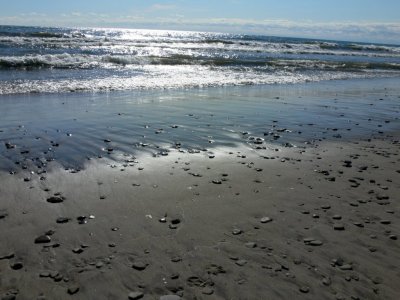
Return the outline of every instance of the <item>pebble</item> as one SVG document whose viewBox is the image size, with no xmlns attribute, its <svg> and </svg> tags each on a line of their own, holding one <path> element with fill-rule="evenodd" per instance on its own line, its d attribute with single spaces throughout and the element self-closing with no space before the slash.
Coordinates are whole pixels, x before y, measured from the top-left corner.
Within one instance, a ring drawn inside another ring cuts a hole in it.
<svg viewBox="0 0 400 300">
<path fill-rule="evenodd" d="M 144 294 L 141 292 L 130 292 L 128 296 L 129 299 L 131 300 L 135 300 L 143 298 Z"/>
<path fill-rule="evenodd" d="M 340 223 L 335 223 L 333 226 L 334 230 L 336 230 L 340 231 L 345 230 L 345 228 L 344 224 Z"/>
<path fill-rule="evenodd" d="M 391 223 L 391 221 L 389 220 L 381 220 L 380 223 L 384 225 L 392 224 Z"/>
<path fill-rule="evenodd" d="M 256 248 L 257 246 L 258 245 L 254 242 L 247 242 L 249 243 L 245 243 L 245 247 L 250 248 Z"/>
<path fill-rule="evenodd" d="M 241 260 L 238 260 L 234 263 L 239 266 L 243 266 L 247 264 L 247 261 L 243 259 L 239 259 Z"/>
<path fill-rule="evenodd" d="M 323 245 L 323 242 L 319 240 L 317 240 L 313 238 L 306 238 L 303 240 L 306 245 L 315 246 L 319 246 Z"/>
<path fill-rule="evenodd" d="M 84 250 L 80 247 L 76 247 L 78 248 L 75 248 L 71 251 L 76 254 L 81 254 Z"/>
<path fill-rule="evenodd" d="M 362 224 L 363 223 L 357 222 L 352 223 L 356 226 L 361 228 L 365 226 Z"/>
<path fill-rule="evenodd" d="M 345 264 L 339 267 L 340 269 L 345 271 L 352 270 L 353 269 L 351 265 L 349 264 Z"/>
<path fill-rule="evenodd" d="M 304 293 L 308 293 L 310 289 L 308 288 L 310 287 L 304 286 L 303 286 L 299 288 L 300 292 Z"/>
<path fill-rule="evenodd" d="M 137 261 L 132 264 L 132 268 L 136 269 L 134 270 L 142 271 L 146 269 L 148 265 L 145 263 L 141 261 Z"/>
<path fill-rule="evenodd" d="M 62 203 L 64 201 L 64 197 L 58 196 L 54 196 L 49 198 L 48 197 L 47 202 L 52 203 Z"/>
<path fill-rule="evenodd" d="M 68 223 L 70 220 L 70 218 L 64 217 L 59 217 L 58 219 L 57 217 L 56 223 L 62 224 L 64 223 Z"/>
<path fill-rule="evenodd" d="M 23 263 L 19 262 L 14 262 L 10 264 L 11 269 L 15 270 L 19 270 L 23 268 Z"/>
<path fill-rule="evenodd" d="M 204 287 L 201 292 L 202 292 L 202 294 L 208 295 L 212 295 L 214 292 L 214 290 L 209 287 Z"/>
<path fill-rule="evenodd" d="M 80 287 L 77 285 L 72 285 L 74 286 L 70 286 L 67 291 L 68 293 L 68 294 L 72 295 L 77 293 L 79 291 Z"/>
<path fill-rule="evenodd" d="M 34 242 L 37 244 L 48 243 L 52 242 L 51 241 L 51 237 L 47 235 L 42 235 L 38 237 L 37 237 Z"/>
<path fill-rule="evenodd" d="M 232 234 L 234 235 L 238 235 L 242 233 L 242 230 L 240 229 L 235 228 L 237 229 L 233 229 Z"/>
<path fill-rule="evenodd" d="M 268 217 L 262 217 L 260 220 L 261 223 L 267 223 L 272 221 L 272 218 Z"/>
</svg>

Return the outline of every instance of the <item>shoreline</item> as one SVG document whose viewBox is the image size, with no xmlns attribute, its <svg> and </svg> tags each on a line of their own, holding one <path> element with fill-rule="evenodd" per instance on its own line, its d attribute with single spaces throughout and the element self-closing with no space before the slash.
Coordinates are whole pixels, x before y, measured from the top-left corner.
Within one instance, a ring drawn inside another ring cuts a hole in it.
<svg viewBox="0 0 400 300">
<path fill-rule="evenodd" d="M 245 150 L 225 153 L 212 159 L 200 154 L 178 153 L 174 156 L 149 158 L 131 167 L 112 167 L 94 163 L 77 173 L 60 169 L 48 173 L 46 181 L 34 180 L 27 182 L 2 173 L 1 212 L 6 215 L 0 221 L 3 228 L 1 249 L 2 291 L 26 299 L 43 295 L 52 299 L 87 299 L 95 296 L 101 299 L 127 299 L 130 292 L 143 293 L 143 299 L 158 299 L 161 295 L 176 294 L 186 299 L 259 299 L 263 297 L 307 299 L 312 298 L 332 299 L 354 297 L 362 299 L 396 299 L 400 292 L 397 285 L 399 254 L 398 234 L 400 229 L 398 195 L 400 178 L 398 142 L 373 140 L 353 143 L 329 143 L 307 149 L 290 148 L 281 153 L 269 150 Z M 44 234 L 51 239 L 43 244 L 35 244 L 35 239 Z M 61 203 L 49 203 L 47 199 L 58 196 L 64 197 Z M 70 288 L 79 288 L 71 297 Z"/>
<path fill-rule="evenodd" d="M 305 90 L 300 86 L 286 89 L 246 88 L 231 88 L 202 91 L 186 91 L 144 95 L 108 96 L 36 96 L 32 99 L 12 97 L 11 101 L 3 101 L 3 117 L 0 122 L 0 253 L 0 299 L 165 299 L 224 299 L 395 299 L 399 298 L 400 232 L 400 158 L 399 126 L 400 102 L 397 79 L 383 85 L 377 81 L 339 85 L 335 83 L 318 85 Z"/>
</svg>

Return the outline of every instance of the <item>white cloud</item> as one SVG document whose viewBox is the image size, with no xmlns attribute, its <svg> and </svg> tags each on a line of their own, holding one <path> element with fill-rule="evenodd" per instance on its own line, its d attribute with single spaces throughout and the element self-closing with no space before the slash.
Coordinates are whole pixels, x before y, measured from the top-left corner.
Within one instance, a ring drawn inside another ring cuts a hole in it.
<svg viewBox="0 0 400 300">
<path fill-rule="evenodd" d="M 155 3 L 157 4 L 153 4 L 150 8 L 150 10 L 172 10 L 176 8 L 176 6 L 172 4 L 165 4 Z"/>
</svg>

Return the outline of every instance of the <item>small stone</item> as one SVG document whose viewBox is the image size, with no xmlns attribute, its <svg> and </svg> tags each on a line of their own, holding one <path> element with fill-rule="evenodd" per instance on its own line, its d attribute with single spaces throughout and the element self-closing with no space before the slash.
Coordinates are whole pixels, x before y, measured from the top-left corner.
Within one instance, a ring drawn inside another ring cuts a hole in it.
<svg viewBox="0 0 400 300">
<path fill-rule="evenodd" d="M 333 226 L 334 230 L 342 231 L 346 229 L 345 228 L 344 224 L 340 223 L 335 223 Z"/>
<path fill-rule="evenodd" d="M 303 286 L 299 288 L 299 291 L 303 293 L 308 293 L 310 289 L 309 288 L 308 286 Z"/>
<path fill-rule="evenodd" d="M 48 271 L 44 271 L 40 273 L 39 276 L 40 277 L 42 278 L 46 278 L 50 277 L 50 273 Z"/>
<path fill-rule="evenodd" d="M 345 264 L 339 267 L 340 269 L 345 271 L 352 270 L 353 269 L 351 265 L 349 264 Z"/>
<path fill-rule="evenodd" d="M 128 296 L 129 299 L 131 300 L 135 300 L 143 298 L 144 294 L 141 292 L 130 292 Z"/>
<path fill-rule="evenodd" d="M 262 217 L 260 220 L 261 223 L 268 223 L 272 221 L 272 218 L 268 217 Z"/>
<path fill-rule="evenodd" d="M 70 221 L 70 218 L 64 217 L 59 217 L 58 219 L 57 217 L 56 223 L 62 224 L 67 223 Z"/>
<path fill-rule="evenodd" d="M 341 220 L 342 218 L 342 216 L 340 215 L 334 215 L 332 218 L 335 220 Z"/>
<path fill-rule="evenodd" d="M 76 254 L 81 254 L 84 250 L 80 247 L 76 247 L 78 248 L 75 248 L 71 251 Z"/>
<path fill-rule="evenodd" d="M 81 224 L 82 225 L 87 223 L 88 222 L 87 218 L 88 219 L 86 216 L 78 216 L 77 218 L 78 224 Z"/>
<path fill-rule="evenodd" d="M 19 270 L 23 268 L 23 263 L 21 262 L 14 262 L 10 264 L 11 269 L 15 270 Z"/>
<path fill-rule="evenodd" d="M 77 293 L 79 291 L 80 287 L 77 285 L 72 285 L 74 286 L 70 286 L 67 291 L 68 293 L 68 294 L 72 295 Z"/>
<path fill-rule="evenodd" d="M 331 283 L 331 282 L 330 278 L 323 278 L 322 282 L 325 286 L 329 286 Z"/>
<path fill-rule="evenodd" d="M 247 242 L 249 243 L 245 243 L 245 247 L 250 248 L 256 248 L 257 246 L 258 245 L 254 242 Z"/>
<path fill-rule="evenodd" d="M 235 228 L 237 229 L 233 229 L 232 234 L 234 235 L 238 235 L 242 233 L 242 230 L 240 229 Z"/>
<path fill-rule="evenodd" d="M 212 183 L 220 185 L 218 184 L 222 184 L 222 181 L 220 180 L 212 180 Z"/>
<path fill-rule="evenodd" d="M 323 242 L 319 240 L 317 240 L 313 238 L 307 238 L 303 239 L 303 240 L 306 245 L 315 246 L 319 246 L 323 245 Z"/>
<path fill-rule="evenodd" d="M 146 269 L 148 265 L 145 263 L 141 261 L 137 261 L 133 263 L 132 268 L 136 269 L 134 270 L 142 271 Z"/>
<path fill-rule="evenodd" d="M 171 224 L 176 225 L 177 225 L 181 223 L 180 219 L 176 218 L 177 219 L 173 219 L 171 220 Z"/>
<path fill-rule="evenodd" d="M 389 238 L 392 240 L 397 240 L 397 236 L 392 234 L 393 235 L 389 235 Z"/>
<path fill-rule="evenodd" d="M 51 240 L 50 236 L 46 235 L 42 235 L 38 237 L 37 237 L 34 242 L 37 244 L 48 243 L 52 242 L 51 241 Z"/>
<path fill-rule="evenodd" d="M 52 203 L 62 203 L 65 199 L 64 197 L 58 196 L 54 196 L 49 198 L 48 197 L 47 202 Z"/>
<path fill-rule="evenodd" d="M 247 261 L 243 259 L 239 259 L 241 260 L 238 260 L 234 263 L 239 266 L 243 266 L 247 264 Z"/>
<path fill-rule="evenodd" d="M 212 295 L 214 292 L 214 290 L 209 287 L 204 287 L 201 292 L 202 292 L 202 294 L 208 295 Z"/>
<path fill-rule="evenodd" d="M 390 220 L 381 220 L 380 223 L 384 225 L 388 225 L 392 223 L 391 222 Z"/>
</svg>

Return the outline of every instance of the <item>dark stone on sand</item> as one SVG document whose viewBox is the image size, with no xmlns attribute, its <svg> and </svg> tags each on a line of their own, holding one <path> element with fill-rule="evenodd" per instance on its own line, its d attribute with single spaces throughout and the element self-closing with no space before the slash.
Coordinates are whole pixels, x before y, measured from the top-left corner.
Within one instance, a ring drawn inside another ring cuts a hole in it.
<svg viewBox="0 0 400 300">
<path fill-rule="evenodd" d="M 68 223 L 70 220 L 70 218 L 64 217 L 59 217 L 58 219 L 57 217 L 56 223 L 62 224 L 64 223 Z"/>
<path fill-rule="evenodd" d="M 10 264 L 11 269 L 15 270 L 19 270 L 23 268 L 23 263 L 21 262 L 14 262 Z"/>
<path fill-rule="evenodd" d="M 0 211 L 0 219 L 3 219 L 8 216 L 8 213 L 4 211 Z"/>
<path fill-rule="evenodd" d="M 217 184 L 222 184 L 222 181 L 220 180 L 213 180 L 212 183 Z"/>
<path fill-rule="evenodd" d="M 258 245 L 254 242 L 247 242 L 249 243 L 245 243 L 245 247 L 252 249 L 250 248 L 256 248 L 257 246 Z"/>
<path fill-rule="evenodd" d="M 176 225 L 181 223 L 180 219 L 176 218 L 171 220 L 171 224 Z"/>
<path fill-rule="evenodd" d="M 128 296 L 128 299 L 131 300 L 135 300 L 143 298 L 144 294 L 141 292 L 130 292 Z"/>
<path fill-rule="evenodd" d="M 299 288 L 299 291 L 303 293 L 308 293 L 310 289 L 309 288 L 308 286 L 303 286 Z"/>
<path fill-rule="evenodd" d="M 389 238 L 392 240 L 397 240 L 397 236 L 392 234 L 393 235 L 389 235 Z"/>
<path fill-rule="evenodd" d="M 1 298 L 1 300 L 14 300 L 16 299 L 16 295 L 12 294 L 6 294 L 8 295 L 3 295 Z"/>
<path fill-rule="evenodd" d="M 329 205 L 322 205 L 321 207 L 322 209 L 327 210 L 331 208 L 331 206 Z"/>
<path fill-rule="evenodd" d="M 88 222 L 88 218 L 85 216 L 78 216 L 77 218 L 78 224 L 81 224 L 82 225 L 87 223 Z"/>
<path fill-rule="evenodd" d="M 72 252 L 76 254 L 80 254 L 84 251 L 81 247 L 77 247 L 77 248 L 72 249 Z"/>
<path fill-rule="evenodd" d="M 335 220 L 341 220 L 342 218 L 342 216 L 340 215 L 334 215 L 332 218 Z"/>
<path fill-rule="evenodd" d="M 392 223 L 391 222 L 390 220 L 381 220 L 380 223 L 384 225 L 388 225 Z"/>
<path fill-rule="evenodd" d="M 68 294 L 72 295 L 77 293 L 79 291 L 80 287 L 77 285 L 72 285 L 74 286 L 70 286 L 67 291 L 68 293 Z"/>
<path fill-rule="evenodd" d="M 335 223 L 333 226 L 334 230 L 342 231 L 346 229 L 345 228 L 344 224 L 340 223 Z"/>
<path fill-rule="evenodd" d="M 51 241 L 51 237 L 47 235 L 42 235 L 38 237 L 37 237 L 34 242 L 37 244 L 48 243 L 52 242 Z"/>
<path fill-rule="evenodd" d="M 142 271 L 146 269 L 148 265 L 148 264 L 145 263 L 141 261 L 137 261 L 132 264 L 132 268 L 136 269 L 134 270 Z"/>
<path fill-rule="evenodd" d="M 40 273 L 39 276 L 40 277 L 42 278 L 46 278 L 50 277 L 50 273 L 48 271 L 44 271 Z"/>
<path fill-rule="evenodd" d="M 60 196 L 53 196 L 49 198 L 48 197 L 47 202 L 52 203 L 62 203 L 65 199 L 64 197 Z"/>
</svg>

